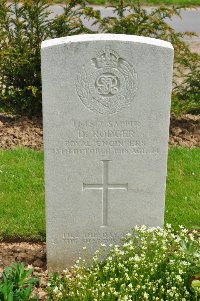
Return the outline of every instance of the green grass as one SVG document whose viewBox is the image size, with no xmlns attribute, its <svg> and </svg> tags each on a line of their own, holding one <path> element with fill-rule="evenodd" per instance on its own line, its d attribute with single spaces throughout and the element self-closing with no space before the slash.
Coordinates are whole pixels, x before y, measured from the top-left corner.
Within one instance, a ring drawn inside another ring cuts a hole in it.
<svg viewBox="0 0 200 301">
<path fill-rule="evenodd" d="M 196 228 L 200 229 L 200 148 L 189 150 L 191 149 L 186 149 L 172 148 L 169 152 L 168 169 L 167 186 L 166 199 L 165 222 L 170 223 L 176 228 L 181 224 L 188 228 L 192 229 Z"/>
<path fill-rule="evenodd" d="M 0 151 L 0 237 L 17 237 L 15 238 L 24 237 L 29 237 L 33 239 L 45 239 L 45 220 L 44 187 L 43 162 L 43 152 L 38 152 L 27 149 L 18 150 Z"/>
<path fill-rule="evenodd" d="M 16 150 L 0 150 L 0 237 L 3 238 L 17 239 L 21 238 L 38 239 L 45 240 L 45 215 L 44 192 L 43 157 L 43 151 L 39 152 L 27 149 L 20 149 Z M 200 228 L 200 149 L 183 149 L 171 148 L 169 152 L 166 203 L 165 222 L 170 223 L 176 228 L 181 224 L 190 229 L 196 228 Z"/>
<path fill-rule="evenodd" d="M 144 5 L 188 5 L 186 6 L 195 5 L 199 5 L 200 7 L 200 0 L 141 0 L 141 4 Z M 108 3 L 112 1 L 106 0 L 88 0 L 87 2 L 91 4 L 103 5 Z M 54 0 L 55 3 L 65 3 L 65 0 Z M 116 0 L 115 3 L 118 3 L 118 1 Z M 137 0 L 134 2 L 137 3 Z M 111 3 L 114 3 L 114 1 L 112 0 L 113 2 Z"/>
</svg>

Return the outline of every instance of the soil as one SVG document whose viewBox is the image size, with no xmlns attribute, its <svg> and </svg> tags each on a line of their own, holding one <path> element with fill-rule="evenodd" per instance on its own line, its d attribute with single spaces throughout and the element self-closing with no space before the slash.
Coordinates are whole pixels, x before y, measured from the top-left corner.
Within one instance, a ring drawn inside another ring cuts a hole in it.
<svg viewBox="0 0 200 301">
<path fill-rule="evenodd" d="M 36 117 L 30 118 L 23 116 L 13 115 L 2 113 L 0 113 L 0 148 L 5 149 L 13 149 L 17 147 L 26 147 L 38 150 L 42 149 L 43 145 L 43 140 L 42 119 Z"/>
<path fill-rule="evenodd" d="M 191 148 L 196 147 L 200 147 L 200 116 L 199 116 L 188 114 L 184 115 L 179 118 L 178 119 L 172 116 L 171 118 L 170 127 L 170 133 L 169 144 L 174 146 L 181 147 L 186 147 Z"/>
<path fill-rule="evenodd" d="M 33 275 L 40 280 L 40 287 L 35 287 L 33 294 L 38 294 L 41 300 L 46 300 L 46 295 L 45 290 L 47 282 L 48 274 L 46 266 L 46 243 L 30 243 L 24 242 L 16 243 L 4 242 L 0 242 L 0 278 L 2 277 L 2 273 L 4 268 L 13 264 L 17 262 L 23 262 L 26 268 L 33 268 L 34 266 L 34 271 Z"/>
</svg>

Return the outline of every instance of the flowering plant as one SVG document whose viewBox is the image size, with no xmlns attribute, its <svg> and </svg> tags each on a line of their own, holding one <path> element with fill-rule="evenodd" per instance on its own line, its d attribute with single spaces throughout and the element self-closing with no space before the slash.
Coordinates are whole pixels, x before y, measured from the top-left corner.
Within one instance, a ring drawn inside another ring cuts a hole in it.
<svg viewBox="0 0 200 301">
<path fill-rule="evenodd" d="M 132 300 L 143 301 L 147 300 L 172 301 L 200 300 L 200 238 L 197 231 L 190 232 L 182 226 L 176 233 L 172 230 L 171 226 L 167 225 L 165 229 L 160 228 L 136 227 L 123 239 L 121 245 L 110 246 L 110 250 L 106 253 L 106 246 L 102 244 L 98 251 L 96 251 L 91 265 L 88 268 L 85 259 L 79 258 L 74 266 L 70 271 L 66 270 L 60 275 L 55 273 L 49 283 L 49 300 L 61 301 L 68 300 L 94 301 L 105 300 L 131 301 Z M 105 260 L 105 253 L 107 255 Z"/>
</svg>

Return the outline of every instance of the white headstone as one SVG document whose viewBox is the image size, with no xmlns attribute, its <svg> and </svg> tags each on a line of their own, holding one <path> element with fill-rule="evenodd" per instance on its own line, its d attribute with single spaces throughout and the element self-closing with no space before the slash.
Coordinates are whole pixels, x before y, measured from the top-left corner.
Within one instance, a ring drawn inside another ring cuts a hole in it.
<svg viewBox="0 0 200 301">
<path fill-rule="evenodd" d="M 107 245 L 119 243 L 121 237 L 136 225 L 163 226 L 169 123 L 173 57 L 173 48 L 170 43 L 160 40 L 136 36 L 105 34 L 97 35 L 82 35 L 44 41 L 42 45 L 42 70 L 45 161 L 47 246 L 48 269 L 53 270 L 61 270 L 72 265 L 77 258 L 82 254 L 82 248 L 86 246 L 91 257 L 101 242 Z"/>
</svg>

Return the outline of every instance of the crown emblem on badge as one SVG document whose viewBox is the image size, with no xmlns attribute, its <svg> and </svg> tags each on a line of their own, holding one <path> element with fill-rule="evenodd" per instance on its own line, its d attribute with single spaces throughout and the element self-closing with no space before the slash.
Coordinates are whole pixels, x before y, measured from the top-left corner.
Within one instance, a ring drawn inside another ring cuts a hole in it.
<svg viewBox="0 0 200 301">
<path fill-rule="evenodd" d="M 96 68 L 104 68 L 108 67 L 113 68 L 117 68 L 119 57 L 119 56 L 116 52 L 111 49 L 107 47 L 99 53 L 97 57 L 93 59 L 93 63 L 94 63 Z"/>
</svg>

